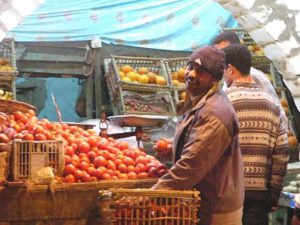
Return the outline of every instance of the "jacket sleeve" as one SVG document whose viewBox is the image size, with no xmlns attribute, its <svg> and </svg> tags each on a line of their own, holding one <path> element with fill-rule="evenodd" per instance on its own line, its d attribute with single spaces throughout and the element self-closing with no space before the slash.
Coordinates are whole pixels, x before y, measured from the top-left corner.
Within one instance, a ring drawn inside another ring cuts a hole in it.
<svg viewBox="0 0 300 225">
<path fill-rule="evenodd" d="M 159 179 L 157 183 L 151 189 L 190 189 L 197 183 L 203 179 L 216 164 L 227 148 L 229 146 L 231 138 L 224 124 L 216 118 L 212 116 L 205 116 L 203 115 L 192 128 L 188 139 L 183 148 L 181 157 L 169 171 L 166 175 Z"/>
<path fill-rule="evenodd" d="M 287 132 L 284 123 L 281 118 L 281 124 L 276 141 L 275 147 L 273 151 L 272 158 L 271 178 L 270 189 L 270 196 L 271 200 L 273 203 L 277 203 L 283 186 L 283 181 L 284 177 L 286 174 L 287 166 L 289 159 L 289 150 Z"/>
</svg>

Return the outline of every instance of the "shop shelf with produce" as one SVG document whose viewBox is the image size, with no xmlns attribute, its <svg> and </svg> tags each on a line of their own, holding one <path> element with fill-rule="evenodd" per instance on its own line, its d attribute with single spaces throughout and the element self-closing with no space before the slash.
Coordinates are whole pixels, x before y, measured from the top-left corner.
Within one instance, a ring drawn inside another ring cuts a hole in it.
<svg viewBox="0 0 300 225">
<path fill-rule="evenodd" d="M 200 193 L 197 191 L 187 191 L 165 190 L 134 189 L 123 189 L 109 189 L 109 191 L 100 191 L 99 214 L 109 225 L 134 224 L 159 224 L 163 225 L 174 224 L 184 224 L 195 225 L 199 222 L 198 215 L 198 211 L 200 204 Z"/>
</svg>

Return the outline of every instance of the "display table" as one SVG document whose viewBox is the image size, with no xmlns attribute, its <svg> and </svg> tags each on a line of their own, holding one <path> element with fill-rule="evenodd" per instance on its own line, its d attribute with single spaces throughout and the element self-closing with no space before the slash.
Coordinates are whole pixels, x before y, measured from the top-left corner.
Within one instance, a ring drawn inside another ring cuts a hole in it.
<svg viewBox="0 0 300 225">
<path fill-rule="evenodd" d="M 69 225 L 73 224 L 80 225 L 102 225 L 101 219 L 98 215 L 99 195 L 99 190 L 108 189 L 112 187 L 137 188 L 150 188 L 156 181 L 156 179 L 148 179 L 144 180 L 131 180 L 126 181 L 118 180 L 88 183 L 71 184 L 38 185 L 23 187 L 0 187 L 0 225 Z"/>
</svg>

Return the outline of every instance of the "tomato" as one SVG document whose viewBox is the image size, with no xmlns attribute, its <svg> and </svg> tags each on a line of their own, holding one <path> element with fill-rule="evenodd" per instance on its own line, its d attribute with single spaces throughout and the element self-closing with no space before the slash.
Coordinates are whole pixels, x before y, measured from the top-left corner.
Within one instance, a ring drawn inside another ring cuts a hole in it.
<svg viewBox="0 0 300 225">
<path fill-rule="evenodd" d="M 125 173 L 120 173 L 118 177 L 120 178 L 118 179 L 123 179 L 124 180 L 128 179 L 128 175 Z"/>
<path fill-rule="evenodd" d="M 106 158 L 109 160 L 115 161 L 116 159 L 116 155 L 112 153 L 109 153 L 108 157 Z"/>
<path fill-rule="evenodd" d="M 76 169 L 76 168 L 73 164 L 69 164 L 65 166 L 64 171 L 64 175 L 74 174 L 74 173 Z"/>
<path fill-rule="evenodd" d="M 154 145 L 156 145 L 156 149 L 158 152 L 162 152 L 167 150 L 168 145 L 168 141 L 163 139 L 159 139 L 161 140 L 158 140 L 156 144 Z"/>
<path fill-rule="evenodd" d="M 163 164 L 160 163 L 157 167 L 157 170 L 163 170 L 161 169 L 165 170 L 168 170 L 167 166 Z"/>
<path fill-rule="evenodd" d="M 76 143 L 72 143 L 71 145 L 75 152 L 78 148 L 78 145 Z"/>
<path fill-rule="evenodd" d="M 68 156 L 73 156 L 75 153 L 74 149 L 70 146 L 65 146 L 65 154 L 70 155 Z"/>
<path fill-rule="evenodd" d="M 124 150 L 129 148 L 129 146 L 128 142 L 122 141 L 118 143 L 117 146 L 120 150 Z"/>
<path fill-rule="evenodd" d="M 68 155 L 65 155 L 64 158 L 66 166 L 67 164 L 71 164 L 72 162 L 72 157 Z"/>
<path fill-rule="evenodd" d="M 14 112 L 13 116 L 14 114 L 14 119 L 17 121 L 22 119 L 23 115 L 24 114 L 20 111 L 18 111 Z"/>
<path fill-rule="evenodd" d="M 138 179 L 143 179 L 148 178 L 148 173 L 144 172 L 139 173 L 137 175 Z"/>
<path fill-rule="evenodd" d="M 127 174 L 128 175 L 128 179 L 137 179 L 137 174 L 134 172 L 132 171 Z"/>
<path fill-rule="evenodd" d="M 24 134 L 22 139 L 28 141 L 33 141 L 34 139 L 34 138 L 33 134 L 27 133 L 25 134 Z"/>
<path fill-rule="evenodd" d="M 104 173 L 102 177 L 104 180 L 108 180 L 112 179 L 112 176 L 108 173 Z"/>
<path fill-rule="evenodd" d="M 115 170 L 109 169 L 107 169 L 106 172 L 107 173 L 111 175 L 112 176 L 116 175 Z"/>
<path fill-rule="evenodd" d="M 106 165 L 107 168 L 112 170 L 115 171 L 116 170 L 116 166 L 114 162 L 111 160 L 107 160 L 107 167 Z"/>
<path fill-rule="evenodd" d="M 79 152 L 84 153 L 86 153 L 90 151 L 90 147 L 91 148 L 89 143 L 85 141 L 82 141 L 78 146 L 78 148 Z"/>
<path fill-rule="evenodd" d="M 92 151 L 89 151 L 87 154 L 87 155 L 91 162 L 94 162 L 94 160 L 97 156 L 96 152 Z"/>
<path fill-rule="evenodd" d="M 74 175 L 70 174 L 68 175 L 65 177 L 64 177 L 63 181 L 67 183 L 74 183 L 75 182 L 75 178 Z"/>
<path fill-rule="evenodd" d="M 127 171 L 127 166 L 125 164 L 121 164 L 118 166 L 118 170 L 123 173 L 126 173 Z"/>
<path fill-rule="evenodd" d="M 95 170 L 96 170 L 94 166 L 89 166 L 87 170 L 85 170 L 89 173 L 87 174 L 90 174 L 92 177 Z"/>
<path fill-rule="evenodd" d="M 93 146 L 97 146 L 100 139 L 100 137 L 96 136 L 90 136 L 88 139 L 88 144 L 89 142 L 90 146 L 95 147 Z"/>
<path fill-rule="evenodd" d="M 135 171 L 135 167 L 133 165 L 129 165 L 127 168 L 127 171 L 130 172 L 134 172 Z"/>
<path fill-rule="evenodd" d="M 43 141 L 47 140 L 47 139 L 46 135 L 45 135 L 41 133 L 37 133 L 35 136 L 35 140 L 39 141 Z"/>
<path fill-rule="evenodd" d="M 93 171 L 93 176 L 95 176 L 98 180 L 102 179 L 103 175 L 106 171 L 106 167 L 104 170 L 103 168 L 105 167 L 100 167 L 98 168 Z"/>
<path fill-rule="evenodd" d="M 91 181 L 91 177 L 90 174 L 89 174 L 85 171 L 83 171 L 83 176 L 82 174 L 81 181 L 84 182 L 90 182 Z"/>
<path fill-rule="evenodd" d="M 123 154 L 128 157 L 133 158 L 131 159 L 135 160 L 137 156 L 135 151 L 131 149 L 125 149 L 124 151 L 123 149 Z"/>
<path fill-rule="evenodd" d="M 147 170 L 146 166 L 144 165 L 146 164 L 139 163 L 137 164 L 136 164 L 135 168 L 135 172 L 138 174 L 144 172 L 148 171 Z"/>
<path fill-rule="evenodd" d="M 87 157 L 80 157 L 80 162 L 85 162 L 89 164 L 90 163 L 90 159 L 86 156 Z"/>
<path fill-rule="evenodd" d="M 79 169 L 77 169 L 76 171 L 75 169 L 74 175 L 76 179 L 81 179 L 81 178 L 83 175 L 83 171 Z"/>
<path fill-rule="evenodd" d="M 108 143 L 107 139 L 105 138 L 101 138 L 97 145 L 100 150 L 104 150 L 107 149 Z"/>
<path fill-rule="evenodd" d="M 123 161 L 125 165 L 126 164 L 127 166 L 131 165 L 134 165 L 135 163 L 135 162 L 132 158 L 128 157 L 125 157 Z"/>
<path fill-rule="evenodd" d="M 135 163 L 138 164 L 138 163 L 145 164 L 145 166 L 148 162 L 148 158 L 144 156 L 139 156 L 135 159 Z"/>
<path fill-rule="evenodd" d="M 102 156 L 97 156 L 94 160 L 94 164 L 96 168 L 102 166 L 106 166 L 107 165 L 107 161 L 106 158 L 105 158 Z"/>
<path fill-rule="evenodd" d="M 150 167 L 148 171 L 150 177 L 159 177 L 158 171 L 156 167 Z"/>
<path fill-rule="evenodd" d="M 116 165 L 116 166 L 120 166 L 118 165 L 123 164 L 123 160 L 119 158 L 118 158 L 115 160 L 114 161 Z"/>
<path fill-rule="evenodd" d="M 79 166 L 79 169 L 86 171 L 87 171 L 89 167 L 89 163 L 86 162 L 86 161 L 82 161 L 80 162 L 78 168 Z"/>
<path fill-rule="evenodd" d="M 72 158 L 72 164 L 76 167 L 80 166 L 79 165 L 80 159 L 77 155 L 73 155 Z"/>
<path fill-rule="evenodd" d="M 36 114 L 34 110 L 30 109 L 26 112 L 32 117 L 36 115 Z"/>
</svg>

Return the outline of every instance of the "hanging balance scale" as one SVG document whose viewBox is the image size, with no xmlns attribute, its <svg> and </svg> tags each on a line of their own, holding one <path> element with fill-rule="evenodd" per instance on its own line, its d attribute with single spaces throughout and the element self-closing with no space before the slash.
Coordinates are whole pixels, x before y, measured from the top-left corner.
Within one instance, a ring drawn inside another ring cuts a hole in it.
<svg viewBox="0 0 300 225">
<path fill-rule="evenodd" d="M 99 136 L 104 137 L 112 137 L 115 139 L 123 138 L 127 137 L 136 136 L 137 144 L 140 149 L 141 145 L 141 142 L 143 139 L 144 134 L 143 129 L 145 127 L 149 128 L 154 127 L 162 127 L 168 121 L 168 117 L 166 116 L 148 115 L 125 115 L 109 116 L 108 119 L 115 125 L 122 127 L 128 127 L 133 128 L 133 131 L 126 132 L 120 133 L 108 134 L 107 130 L 108 128 L 107 118 L 105 113 L 102 113 L 101 119 L 99 125 L 100 131 Z"/>
</svg>

